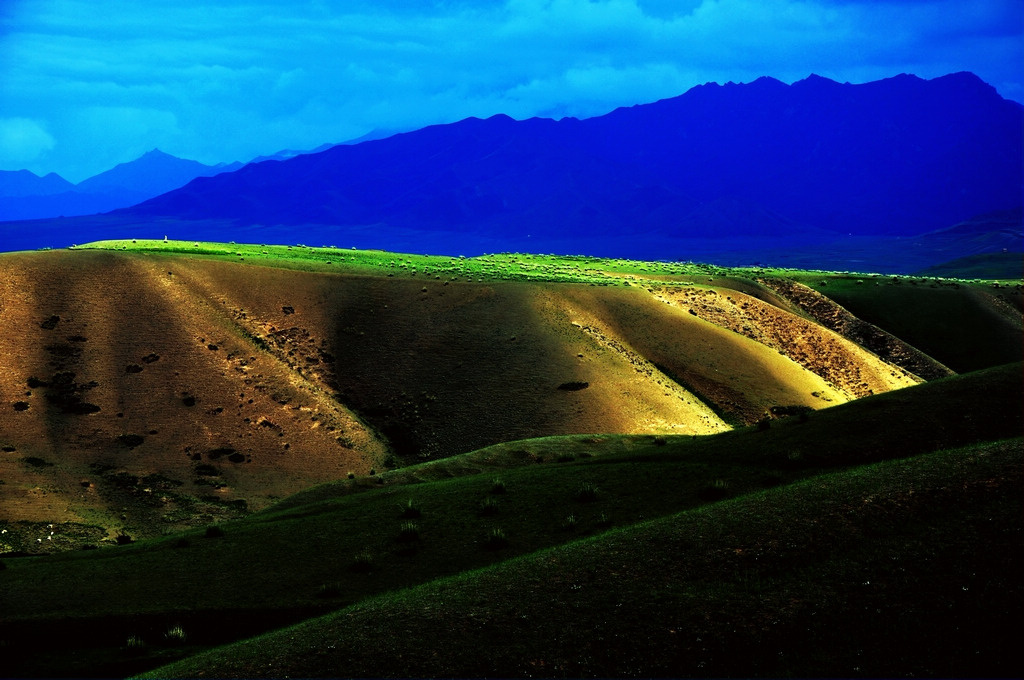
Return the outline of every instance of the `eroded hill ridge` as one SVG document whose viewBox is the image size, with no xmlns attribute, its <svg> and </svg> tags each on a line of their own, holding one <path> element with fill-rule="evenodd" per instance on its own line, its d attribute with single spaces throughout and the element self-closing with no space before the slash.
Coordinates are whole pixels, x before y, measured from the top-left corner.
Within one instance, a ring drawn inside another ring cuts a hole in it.
<svg viewBox="0 0 1024 680">
<path fill-rule="evenodd" d="M 948 368 L 885 331 L 861 321 L 817 291 L 776 274 L 750 278 L 724 277 L 700 266 L 512 256 L 477 261 L 297 247 L 204 246 L 201 257 L 173 253 L 189 244 L 155 243 L 144 247 L 164 253 L 99 250 L 5 255 L 0 291 L 0 495 L 1 551 L 45 552 L 150 535 L 245 514 L 312 486 L 534 436 L 593 433 L 710 434 L 801 409 L 817 409 L 950 374 Z"/>
</svg>

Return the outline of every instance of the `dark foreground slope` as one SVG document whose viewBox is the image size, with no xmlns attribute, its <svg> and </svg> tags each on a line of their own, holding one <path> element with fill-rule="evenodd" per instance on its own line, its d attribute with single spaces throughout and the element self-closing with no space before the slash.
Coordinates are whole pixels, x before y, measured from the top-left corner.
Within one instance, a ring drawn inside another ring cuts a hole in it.
<svg viewBox="0 0 1024 680">
<path fill-rule="evenodd" d="M 1022 439 L 933 454 L 824 477 L 657 520 L 365 602 L 331 615 L 154 671 L 150 677 L 416 676 L 437 677 L 641 677 L 918 676 L 960 677 L 1014 675 L 1021 661 L 1016 631 L 1024 602 L 1019 570 L 1024 563 L 1020 530 Z"/>
<path fill-rule="evenodd" d="M 1019 474 L 1024 452 L 1021 438 L 877 463 L 677 514 L 358 604 L 332 615 L 155 671 L 154 676 L 189 676 L 202 672 L 217 676 L 574 676 L 601 677 L 650 676 L 994 676 L 1012 674 L 1020 661 L 1014 633 L 1024 602 L 1018 571 L 1022 564 L 1020 513 L 1024 496 Z M 748 437 L 764 437 L 769 460 L 785 438 L 813 425 L 833 424 L 842 459 L 877 460 L 887 432 L 891 453 L 925 450 L 923 438 L 905 439 L 909 413 L 885 407 L 920 396 L 920 415 L 941 402 L 963 406 L 958 415 L 945 414 L 951 433 L 974 419 L 969 399 L 988 380 L 1001 396 L 989 402 L 1020 410 L 1020 365 L 857 402 L 773 432 L 751 432 Z M 855 444 L 848 428 L 859 421 L 876 434 Z M 819 442 L 816 461 L 829 461 L 832 444 Z M 910 424 L 919 435 L 935 426 L 935 421 Z M 1020 434 L 1021 421 L 1010 416 L 1009 431 Z M 738 443 L 740 433 L 713 437 Z"/>
<path fill-rule="evenodd" d="M 712 437 L 581 436 L 520 442 L 389 473 L 378 486 L 346 481 L 209 533 L 195 531 L 116 548 L 34 558 L 6 558 L 0 581 L 6 617 L 0 628 L 12 674 L 58 675 L 129 673 L 312 615 L 339 610 L 338 616 L 257 646 L 222 653 L 198 662 L 225 675 L 640 674 L 704 674 L 649 648 L 675 639 L 679 654 L 701 634 L 678 638 L 709 624 L 707 641 L 711 674 L 849 674 L 853 667 L 772 666 L 763 660 L 782 650 L 784 664 L 799 654 L 784 644 L 753 666 L 729 665 L 738 644 L 773 644 L 821 617 L 829 623 L 804 641 L 830 642 L 848 636 L 869 656 L 880 642 L 866 633 L 875 623 L 876 596 L 887 600 L 886 613 L 902 602 L 908 618 L 934 618 L 919 596 L 926 592 L 973 622 L 977 607 L 988 607 L 995 621 L 1020 603 L 1004 572 L 1020 565 L 1004 533 L 1020 526 L 1001 491 L 1015 488 L 1005 469 L 1019 464 L 1020 441 L 990 444 L 1022 432 L 1021 365 L 1012 365 L 870 397 L 823 411 Z M 975 632 L 955 643 L 939 620 L 941 655 L 928 661 L 939 675 L 961 668 L 941 665 L 976 641 Z M 969 449 L 911 465 L 859 470 L 862 466 L 966 445 Z M 914 629 L 907 636 L 907 672 L 925 672 Z M 564 552 L 543 553 L 475 576 L 470 571 L 566 543 Z M 469 575 L 395 597 L 387 594 L 465 572 Z M 983 582 L 1002 584 L 997 608 Z M 861 589 L 863 581 L 882 582 L 883 593 Z M 853 649 L 842 647 L 836 659 L 853 662 Z M 851 476 L 829 480 L 815 476 L 845 470 Z M 947 579 L 974 575 L 951 591 Z M 813 480 L 789 493 L 783 487 L 798 480 Z M 167 634 L 177 626 L 187 633 L 187 641 Z M 862 673 L 887 674 L 877 666 L 862 665 Z M 196 676 L 198 664 L 174 672 Z M 335 626 L 352 624 L 337 640 Z M 544 668 L 514 665 L 532 660 Z"/>
</svg>

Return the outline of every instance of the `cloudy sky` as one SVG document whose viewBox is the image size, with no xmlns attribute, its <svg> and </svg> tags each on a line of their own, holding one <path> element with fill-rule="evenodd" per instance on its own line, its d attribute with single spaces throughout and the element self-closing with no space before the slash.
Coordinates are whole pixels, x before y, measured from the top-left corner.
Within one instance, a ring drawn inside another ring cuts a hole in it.
<svg viewBox="0 0 1024 680">
<path fill-rule="evenodd" d="M 241 160 L 287 148 L 305 149 L 362 136 L 374 129 L 401 130 L 503 112 L 517 118 L 600 115 L 616 107 L 671 97 L 703 82 L 748 82 L 766 74 L 790 83 L 814 73 L 843 82 L 866 82 L 905 72 L 928 78 L 969 69 L 1009 99 L 1024 100 L 1024 2 L 1017 0 L 360 0 L 0 0 L 0 170 L 27 168 L 39 174 L 54 171 L 75 182 L 155 148 L 207 163 Z"/>
</svg>

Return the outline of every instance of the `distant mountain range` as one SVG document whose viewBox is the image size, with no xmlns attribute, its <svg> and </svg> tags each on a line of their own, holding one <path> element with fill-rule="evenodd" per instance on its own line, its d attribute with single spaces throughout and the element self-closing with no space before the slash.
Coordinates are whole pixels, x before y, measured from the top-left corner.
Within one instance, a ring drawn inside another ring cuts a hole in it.
<svg viewBox="0 0 1024 680">
<path fill-rule="evenodd" d="M 212 166 L 171 156 L 156 148 L 135 160 L 120 164 L 113 168 L 74 185 L 55 173 L 40 177 L 26 170 L 16 171 L 0 171 L 0 220 L 32 219 L 93 214 L 129 206 L 182 186 L 197 177 L 209 176 L 243 167 L 243 163 L 223 164 Z"/>
<path fill-rule="evenodd" d="M 0 171 L 0 221 L 39 219 L 66 216 L 92 215 L 130 206 L 183 186 L 197 177 L 207 177 L 239 169 L 246 164 L 240 161 L 210 165 L 176 157 L 156 148 L 134 160 L 120 164 L 113 168 L 74 184 L 54 172 L 41 177 L 27 170 L 11 171 Z M 307 153 L 316 153 L 331 148 L 334 144 L 327 143 L 309 151 L 289 149 L 254 158 L 248 163 L 256 163 L 271 160 L 285 160 Z"/>
<path fill-rule="evenodd" d="M 765 77 L 748 84 L 702 85 L 672 99 L 620 109 L 593 119 L 470 119 L 355 144 L 341 145 L 275 162 L 250 163 L 234 171 L 196 178 L 182 187 L 110 214 L 102 224 L 136 228 L 155 221 L 173 225 L 182 237 L 283 242 L 332 243 L 455 254 L 493 251 L 571 252 L 679 259 L 714 251 L 792 250 L 851 238 L 913 236 L 944 229 L 982 214 L 1016 209 L 1022 204 L 1024 106 L 1004 99 L 972 73 L 958 73 L 931 80 L 905 75 L 860 85 L 841 84 L 815 75 L 790 85 Z"/>
</svg>

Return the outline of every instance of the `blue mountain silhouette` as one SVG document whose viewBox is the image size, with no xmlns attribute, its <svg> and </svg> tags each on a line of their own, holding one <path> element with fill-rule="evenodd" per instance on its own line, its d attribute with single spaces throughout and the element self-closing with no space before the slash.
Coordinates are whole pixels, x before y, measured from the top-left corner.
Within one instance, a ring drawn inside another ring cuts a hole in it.
<svg viewBox="0 0 1024 680">
<path fill-rule="evenodd" d="M 957 234 L 946 235 L 933 257 L 922 247 L 904 264 L 897 255 L 903 245 L 862 240 L 914 236 L 949 228 L 979 215 L 1020 208 L 1024 186 L 1022 175 L 1024 110 L 969 72 L 926 80 L 908 74 L 860 85 L 842 84 L 814 75 L 790 85 L 765 77 L 747 84 L 705 84 L 674 98 L 625 108 L 591 119 L 469 119 L 280 160 L 251 163 L 235 171 L 202 178 L 134 206 L 99 216 L 0 226 L 0 249 L 66 245 L 98 238 L 131 236 L 262 242 L 353 245 L 402 251 L 459 254 L 506 251 L 581 253 L 664 259 L 718 258 L 736 263 L 818 247 L 800 263 L 841 262 L 848 243 L 836 239 L 858 239 L 858 267 L 871 267 L 874 259 L 892 271 L 910 271 L 958 256 Z M 970 250 L 982 243 L 1020 251 L 1019 236 L 995 239 L 971 237 Z"/>
<path fill-rule="evenodd" d="M 352 146 L 341 146 L 282 162 L 252 164 L 232 173 L 196 181 L 122 212 L 135 218 L 228 219 L 240 224 L 375 226 L 421 231 L 443 230 L 485 235 L 512 243 L 526 237 L 592 238 L 633 233 L 697 237 L 789 236 L 825 231 L 847 234 L 915 234 L 946 227 L 981 213 L 1016 207 L 1022 202 L 1022 109 L 970 73 L 959 73 L 929 81 L 906 75 L 861 85 L 840 84 L 815 75 L 789 86 L 767 77 L 748 84 L 703 85 L 673 99 L 618 110 L 597 118 L 517 121 L 502 115 L 483 120 L 473 118 Z"/>
</svg>

